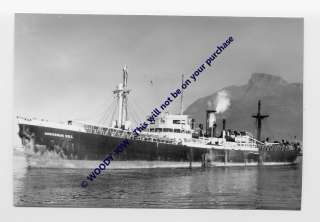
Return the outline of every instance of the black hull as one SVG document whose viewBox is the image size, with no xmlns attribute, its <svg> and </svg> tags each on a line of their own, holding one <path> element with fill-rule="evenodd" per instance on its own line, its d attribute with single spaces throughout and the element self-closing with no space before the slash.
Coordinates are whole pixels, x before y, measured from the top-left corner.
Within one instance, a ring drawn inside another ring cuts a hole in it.
<svg viewBox="0 0 320 222">
<path fill-rule="evenodd" d="M 182 145 L 145 141 L 129 139 L 130 145 L 123 152 L 113 157 L 115 161 L 134 161 L 194 162 L 201 162 L 204 166 L 208 163 L 214 164 L 215 163 L 241 163 L 246 164 L 262 162 L 274 162 L 293 163 L 299 154 L 298 151 L 290 150 L 277 150 L 256 152 L 233 150 L 209 149 L 193 147 L 189 147 Z M 31 151 L 35 154 L 37 159 L 50 153 L 54 153 L 56 157 L 65 160 L 93 160 L 100 161 L 104 159 L 107 155 L 112 153 L 119 143 L 123 141 L 123 138 L 81 132 L 33 125 L 19 124 L 19 135 L 26 150 Z"/>
<path fill-rule="evenodd" d="M 22 144 L 28 149 L 32 150 L 36 153 L 56 152 L 64 159 L 80 160 L 103 160 L 107 154 L 112 153 L 119 143 L 123 142 L 123 138 L 72 131 L 38 126 L 26 125 L 20 125 L 19 135 L 22 140 Z M 207 149 L 196 148 L 192 148 L 181 145 L 151 142 L 149 141 L 133 140 L 129 139 L 131 145 L 119 155 L 115 156 L 115 160 L 124 161 L 136 160 L 149 161 L 188 161 L 191 159 L 194 161 L 201 161 Z"/>
</svg>

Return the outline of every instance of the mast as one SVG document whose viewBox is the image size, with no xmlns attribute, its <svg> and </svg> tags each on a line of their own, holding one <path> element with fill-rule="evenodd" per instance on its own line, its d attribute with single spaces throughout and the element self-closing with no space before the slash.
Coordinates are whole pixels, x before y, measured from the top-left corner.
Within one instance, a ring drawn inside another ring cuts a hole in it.
<svg viewBox="0 0 320 222">
<path fill-rule="evenodd" d="M 127 107 L 128 99 L 127 95 L 129 94 L 129 90 L 127 90 L 127 83 L 128 77 L 127 66 L 124 66 L 123 71 L 123 86 L 124 90 L 123 97 L 123 111 L 122 122 L 124 126 L 125 123 L 128 119 L 128 112 Z"/>
<path fill-rule="evenodd" d="M 262 122 L 263 119 L 269 117 L 269 115 L 262 115 L 261 112 L 261 102 L 259 99 L 258 104 L 258 111 L 256 115 L 252 115 L 252 118 L 255 118 L 257 122 L 257 140 L 259 141 L 261 140 L 261 136 Z"/>
<path fill-rule="evenodd" d="M 180 109 L 180 115 L 183 115 L 183 91 L 182 89 L 181 94 Z M 184 82 L 184 74 L 182 74 L 182 85 Z"/>
<path fill-rule="evenodd" d="M 118 86 L 118 92 L 117 96 L 118 102 L 118 122 L 117 127 L 120 128 L 121 128 L 122 124 L 123 104 L 123 87 L 121 83 Z"/>
<path fill-rule="evenodd" d="M 112 92 L 117 95 L 118 109 L 118 122 L 116 127 L 124 129 L 125 127 L 125 123 L 127 120 L 127 107 L 128 97 L 127 97 L 130 91 L 131 90 L 127 89 L 127 83 L 128 77 L 127 68 L 128 67 L 124 66 L 123 71 L 123 82 L 119 84 L 115 90 Z"/>
</svg>

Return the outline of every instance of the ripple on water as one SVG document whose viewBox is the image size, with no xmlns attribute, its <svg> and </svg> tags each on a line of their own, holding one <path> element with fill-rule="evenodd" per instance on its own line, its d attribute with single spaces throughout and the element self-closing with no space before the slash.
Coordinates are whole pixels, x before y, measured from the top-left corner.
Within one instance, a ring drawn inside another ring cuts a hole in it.
<svg viewBox="0 0 320 222">
<path fill-rule="evenodd" d="M 226 208 L 249 209 L 290 209 L 295 210 L 300 209 L 301 195 L 301 167 L 278 166 L 265 168 L 251 167 L 245 168 L 241 167 L 200 169 L 151 169 L 127 170 L 111 170 L 107 171 L 85 189 L 80 187 L 79 184 L 87 174 L 89 170 L 79 169 L 26 169 L 14 171 L 14 200 L 15 206 L 38 206 L 46 207 L 50 206 L 61 207 L 115 207 L 138 208 Z"/>
</svg>

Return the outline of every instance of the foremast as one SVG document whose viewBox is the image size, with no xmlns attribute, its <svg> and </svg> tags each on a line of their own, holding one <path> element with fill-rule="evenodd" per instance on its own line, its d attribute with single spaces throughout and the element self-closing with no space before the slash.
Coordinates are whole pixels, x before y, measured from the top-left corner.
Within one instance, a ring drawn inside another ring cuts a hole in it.
<svg viewBox="0 0 320 222">
<path fill-rule="evenodd" d="M 128 67 L 124 66 L 123 71 L 123 82 L 119 84 L 118 84 L 117 88 L 112 92 L 116 95 L 118 108 L 118 119 L 117 119 L 115 127 L 124 129 L 127 128 L 126 124 L 128 120 L 128 108 L 127 110 L 128 104 L 128 95 L 130 91 L 131 90 L 127 88 L 128 75 L 127 68 Z"/>
</svg>

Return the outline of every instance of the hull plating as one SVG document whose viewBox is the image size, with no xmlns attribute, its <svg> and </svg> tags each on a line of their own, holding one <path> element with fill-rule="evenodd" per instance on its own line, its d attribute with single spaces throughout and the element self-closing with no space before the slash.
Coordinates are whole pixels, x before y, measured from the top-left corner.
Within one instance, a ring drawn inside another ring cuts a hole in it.
<svg viewBox="0 0 320 222">
<path fill-rule="evenodd" d="M 231 150 L 206 149 L 173 144 L 161 143 L 137 140 L 130 140 L 131 143 L 128 148 L 119 155 L 115 157 L 115 160 L 110 164 L 110 168 L 118 169 L 125 168 L 146 168 L 169 167 L 190 167 L 190 162 L 194 168 L 204 165 L 215 166 L 255 166 L 262 162 L 265 165 L 293 164 L 300 152 L 294 150 L 288 151 L 281 150 L 256 152 L 247 151 Z M 60 129 L 38 126 L 19 124 L 19 135 L 25 148 L 24 153 L 28 167 L 65 168 L 94 168 L 107 154 L 111 153 L 114 149 L 124 138 L 121 138 Z"/>
</svg>

